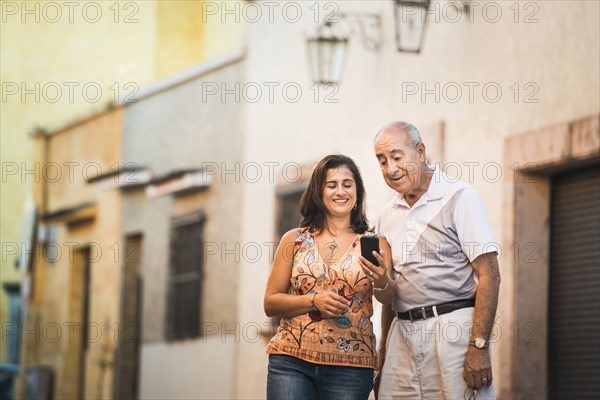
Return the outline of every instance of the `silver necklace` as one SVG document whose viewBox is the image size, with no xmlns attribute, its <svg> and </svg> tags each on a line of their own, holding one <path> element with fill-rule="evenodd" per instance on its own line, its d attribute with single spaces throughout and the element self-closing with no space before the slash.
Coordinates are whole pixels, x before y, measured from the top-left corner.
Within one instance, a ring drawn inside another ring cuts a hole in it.
<svg viewBox="0 0 600 400">
<path fill-rule="evenodd" d="M 325 248 L 328 248 L 331 253 L 328 258 L 331 259 L 339 247 L 336 241 L 336 240 L 340 235 L 341 234 L 335 235 L 334 235 L 332 231 L 327 226 L 327 231 L 330 233 L 333 238 L 331 242 L 328 242 L 324 243 Z"/>
</svg>

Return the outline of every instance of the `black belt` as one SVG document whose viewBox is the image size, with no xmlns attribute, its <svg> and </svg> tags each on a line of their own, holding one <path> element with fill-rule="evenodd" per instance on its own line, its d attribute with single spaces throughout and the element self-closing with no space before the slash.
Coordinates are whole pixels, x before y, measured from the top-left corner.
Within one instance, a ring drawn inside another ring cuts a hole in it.
<svg viewBox="0 0 600 400">
<path fill-rule="evenodd" d="M 475 306 L 475 299 L 468 299 L 466 300 L 459 300 L 432 306 L 419 307 L 403 312 L 396 312 L 398 319 L 415 321 L 416 320 L 422 320 L 436 316 L 434 312 L 434 306 L 438 316 L 460 309 Z"/>
</svg>

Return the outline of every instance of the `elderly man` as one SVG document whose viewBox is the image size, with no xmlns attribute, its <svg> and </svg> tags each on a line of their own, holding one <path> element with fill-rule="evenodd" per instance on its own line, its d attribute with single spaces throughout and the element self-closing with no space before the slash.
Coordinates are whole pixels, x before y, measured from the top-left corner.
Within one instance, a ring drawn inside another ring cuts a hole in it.
<svg viewBox="0 0 600 400">
<path fill-rule="evenodd" d="M 390 306 L 384 307 L 382 329 L 387 346 L 382 349 L 384 359 L 378 399 L 487 399 L 494 398 L 489 340 L 497 306 L 500 278 L 497 257 L 498 247 L 494 240 L 491 227 L 485 208 L 477 191 L 465 183 L 448 176 L 427 164 L 426 149 L 416 128 L 407 122 L 394 122 L 382 128 L 375 138 L 375 150 L 385 182 L 398 193 L 381 211 L 377 232 L 386 238 L 391 247 L 393 260 L 392 277 L 395 281 L 395 293 Z"/>
</svg>

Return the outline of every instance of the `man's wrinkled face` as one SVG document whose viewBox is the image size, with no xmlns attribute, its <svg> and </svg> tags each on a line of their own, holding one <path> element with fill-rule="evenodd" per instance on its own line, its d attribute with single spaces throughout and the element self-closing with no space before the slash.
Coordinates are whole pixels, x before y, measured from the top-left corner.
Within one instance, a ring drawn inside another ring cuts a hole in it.
<svg viewBox="0 0 600 400">
<path fill-rule="evenodd" d="M 424 158 L 424 147 L 421 143 L 415 148 L 412 144 L 407 133 L 401 131 L 397 128 L 390 128 L 379 135 L 375 143 L 375 152 L 384 178 L 389 187 L 401 194 L 405 195 L 417 189 L 423 179 L 424 169 L 423 170 Z"/>
</svg>

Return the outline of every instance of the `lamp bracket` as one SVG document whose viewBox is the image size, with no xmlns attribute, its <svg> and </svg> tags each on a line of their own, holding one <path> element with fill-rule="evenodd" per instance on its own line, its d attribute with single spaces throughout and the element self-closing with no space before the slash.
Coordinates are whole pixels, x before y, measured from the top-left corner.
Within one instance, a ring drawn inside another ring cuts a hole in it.
<svg viewBox="0 0 600 400">
<path fill-rule="evenodd" d="M 318 34 L 321 34 L 324 29 L 337 29 L 341 35 L 346 37 L 358 35 L 364 48 L 370 51 L 376 51 L 381 47 L 382 37 L 382 25 L 380 15 L 371 13 L 351 12 L 337 13 L 335 18 L 330 18 L 324 21 L 318 28 Z"/>
<path fill-rule="evenodd" d="M 472 0 L 445 0 L 448 2 L 452 4 L 458 11 L 463 12 L 468 16 L 469 16 L 471 8 L 470 2 L 471 4 Z"/>
</svg>

